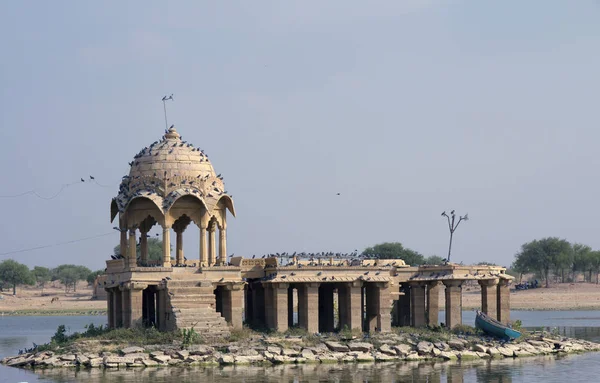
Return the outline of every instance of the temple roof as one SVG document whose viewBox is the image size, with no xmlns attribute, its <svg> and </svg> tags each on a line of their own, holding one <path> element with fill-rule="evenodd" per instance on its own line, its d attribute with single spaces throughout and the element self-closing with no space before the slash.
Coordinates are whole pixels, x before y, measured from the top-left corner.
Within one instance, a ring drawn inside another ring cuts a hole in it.
<svg viewBox="0 0 600 383">
<path fill-rule="evenodd" d="M 226 192 L 222 177 L 216 174 L 212 165 L 204 151 L 183 140 L 173 125 L 158 142 L 156 141 L 136 154 L 131 162 L 129 175 L 123 177 L 118 194 L 113 200 L 119 213 L 124 212 L 131 201 L 136 198 L 143 197 L 150 199 L 165 213 L 178 198 L 187 195 L 195 196 L 203 202 L 209 211 L 215 208 L 221 199 L 235 217 L 233 202 Z M 115 218 L 114 210 L 111 214 L 111 220 Z"/>
</svg>

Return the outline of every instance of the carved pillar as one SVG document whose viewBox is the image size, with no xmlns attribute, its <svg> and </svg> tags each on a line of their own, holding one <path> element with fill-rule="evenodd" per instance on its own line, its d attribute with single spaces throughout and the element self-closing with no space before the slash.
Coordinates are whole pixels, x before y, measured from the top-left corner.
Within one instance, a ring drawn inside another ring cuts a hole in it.
<svg viewBox="0 0 600 383">
<path fill-rule="evenodd" d="M 176 265 L 181 265 L 185 263 L 184 259 L 183 244 L 183 232 L 180 228 L 180 230 L 176 231 Z"/>
<path fill-rule="evenodd" d="M 445 304 L 446 326 L 451 329 L 457 325 L 462 324 L 462 280 L 449 280 L 443 282 L 446 287 L 445 292 L 446 301 Z"/>
<path fill-rule="evenodd" d="M 209 266 L 214 266 L 216 263 L 216 243 L 215 228 L 215 224 L 213 224 L 209 227 L 208 231 L 209 239 L 209 251 L 208 260 Z"/>
<path fill-rule="evenodd" d="M 439 323 L 439 297 L 441 289 L 440 283 L 437 281 L 429 282 L 427 286 L 427 313 L 426 317 L 427 321 L 427 325 L 432 326 L 437 326 Z"/>
<path fill-rule="evenodd" d="M 127 229 L 125 228 L 121 228 L 120 231 L 120 254 L 123 258 L 127 258 L 128 256 L 128 246 L 127 233 Z"/>
<path fill-rule="evenodd" d="M 224 226 L 219 229 L 219 258 L 220 264 L 225 265 L 227 264 L 226 235 L 226 226 Z"/>
<path fill-rule="evenodd" d="M 363 307 L 361 305 L 361 292 L 362 287 L 360 281 L 357 281 L 349 283 L 344 283 L 338 290 L 340 317 L 340 329 L 344 328 L 362 330 Z"/>
<path fill-rule="evenodd" d="M 127 259 L 129 267 L 133 267 L 136 266 L 136 244 L 137 246 L 136 237 L 136 230 L 137 229 L 133 228 L 129 230 L 129 240 L 128 255 Z"/>
<path fill-rule="evenodd" d="M 124 321 L 123 325 L 125 328 L 129 328 L 141 325 L 143 320 L 143 290 L 148 286 L 144 284 L 134 283 L 130 283 L 120 287 L 123 295 L 123 313 Z"/>
<path fill-rule="evenodd" d="M 241 282 L 240 284 L 230 284 L 226 286 L 223 292 L 223 315 L 227 322 L 235 329 L 241 329 L 243 326 L 243 320 L 242 316 L 243 314 L 244 286 Z"/>
<path fill-rule="evenodd" d="M 201 267 L 205 267 L 209 265 L 208 253 L 207 244 L 207 240 L 206 236 L 207 236 L 207 229 L 205 225 L 200 225 L 200 265 Z"/>
<path fill-rule="evenodd" d="M 147 231 L 142 231 L 140 230 L 141 235 L 140 240 L 140 262 L 142 266 L 146 266 L 148 261 L 148 250 Z"/>
<path fill-rule="evenodd" d="M 411 320 L 411 325 L 414 327 L 421 327 L 427 325 L 426 318 L 426 308 L 425 304 L 426 290 L 426 284 L 422 282 L 411 284 L 411 311 L 410 309 L 412 315 Z"/>
<path fill-rule="evenodd" d="M 306 329 L 308 333 L 315 333 L 319 331 L 318 327 L 319 323 L 318 319 L 319 315 L 318 307 L 319 295 L 319 283 L 303 283 L 298 285 L 298 326 Z"/>
<path fill-rule="evenodd" d="M 282 332 L 287 331 L 288 327 L 288 311 L 287 307 L 288 291 L 289 284 L 283 283 L 273 284 L 272 293 L 275 311 L 274 314 L 274 327 L 277 331 Z"/>
<path fill-rule="evenodd" d="M 497 291 L 498 279 L 492 279 L 490 280 L 479 280 L 478 282 L 481 288 L 481 302 L 482 312 L 494 319 L 497 319 Z"/>
<path fill-rule="evenodd" d="M 382 283 L 377 283 L 378 300 L 377 327 L 379 332 L 391 332 L 391 294 L 389 283 L 380 282 Z"/>
<path fill-rule="evenodd" d="M 510 280 L 500 279 L 497 288 L 497 320 L 507 325 L 510 320 Z"/>
<path fill-rule="evenodd" d="M 170 226 L 165 225 L 163 228 L 163 267 L 171 267 L 170 245 Z"/>
</svg>

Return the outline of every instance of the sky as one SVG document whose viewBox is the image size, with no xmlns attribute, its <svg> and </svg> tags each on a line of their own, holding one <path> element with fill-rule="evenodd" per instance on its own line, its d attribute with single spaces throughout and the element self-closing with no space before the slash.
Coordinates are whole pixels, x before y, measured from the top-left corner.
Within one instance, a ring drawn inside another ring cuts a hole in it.
<svg viewBox="0 0 600 383">
<path fill-rule="evenodd" d="M 161 97 L 172 93 L 175 101 L 168 103 L 168 118 L 185 140 L 205 150 L 235 201 L 237 217 L 228 219 L 228 252 L 247 257 L 276 252 L 349 252 L 384 242 L 398 242 L 425 255 L 447 256 L 449 230 L 440 212 L 454 210 L 471 218 L 455 231 L 451 261 L 469 263 L 484 261 L 509 266 L 523 243 L 552 235 L 600 249 L 598 216 L 600 117 L 598 102 L 600 55 L 600 1 L 396 1 L 313 0 L 291 1 L 56 1 L 48 2 L 0 2 L 0 115 L 1 165 L 0 202 L 4 205 L 0 234 L 0 261 L 11 258 L 32 267 L 74 263 L 100 270 L 120 239 L 110 220 L 110 202 L 135 153 L 161 137 L 165 126 Z M 198 231 L 187 229 L 183 247 L 188 260 L 198 256 Z M 93 175 L 97 182 L 77 182 Z"/>
</svg>

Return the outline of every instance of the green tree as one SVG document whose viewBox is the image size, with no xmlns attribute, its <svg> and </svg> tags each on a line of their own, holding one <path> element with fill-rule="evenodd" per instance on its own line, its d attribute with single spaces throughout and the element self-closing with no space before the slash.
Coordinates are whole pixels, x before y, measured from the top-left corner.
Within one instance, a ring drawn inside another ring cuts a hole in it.
<svg viewBox="0 0 600 383">
<path fill-rule="evenodd" d="M 41 287 L 42 291 L 42 296 L 43 294 L 43 289 L 44 291 L 45 284 L 51 280 L 51 272 L 49 268 L 39 266 L 35 266 L 33 270 L 32 269 L 32 273 L 38 286 Z"/>
<path fill-rule="evenodd" d="M 441 265 L 445 263 L 445 259 L 439 256 L 435 255 L 432 255 L 425 258 L 424 263 L 426 265 Z"/>
<path fill-rule="evenodd" d="M 571 266 L 572 276 L 573 281 L 575 281 L 576 273 L 579 272 L 583 273 L 584 277 L 584 280 L 587 280 L 586 271 L 589 270 L 592 258 L 590 254 L 592 251 L 591 247 L 581 244 L 577 243 L 572 245 L 572 262 Z"/>
<path fill-rule="evenodd" d="M 22 284 L 33 285 L 35 282 L 34 278 L 31 272 L 27 266 L 19 263 L 11 259 L 1 261 L 0 266 L 0 279 L 5 283 L 13 285 L 13 295 L 16 295 L 16 286 Z"/>
<path fill-rule="evenodd" d="M 148 260 L 162 260 L 163 254 L 163 243 L 161 239 L 155 238 L 148 238 L 147 240 L 148 256 Z M 113 248 L 113 254 L 116 256 L 121 255 L 126 256 L 126 251 L 125 253 L 121 253 L 120 243 Z M 136 257 L 140 259 L 141 253 L 139 242 L 136 246 Z"/>
<path fill-rule="evenodd" d="M 401 259 L 408 265 L 420 265 L 424 263 L 425 259 L 423 255 L 411 249 L 404 248 L 402 244 L 398 242 L 394 242 L 392 243 L 386 242 L 366 248 L 362 253 L 363 256 L 373 257 L 383 259 Z"/>
<path fill-rule="evenodd" d="M 599 284 L 600 268 L 600 251 L 593 251 L 589 253 L 590 265 L 590 269 L 595 272 L 596 278 L 596 284 Z M 591 274 L 590 277 L 591 279 Z"/>
<path fill-rule="evenodd" d="M 88 285 L 93 285 L 94 283 L 94 282 L 99 275 L 103 275 L 104 274 L 104 270 L 98 270 L 88 274 L 88 275 L 86 278 Z"/>
<path fill-rule="evenodd" d="M 572 253 L 572 247 L 568 241 L 554 237 L 549 237 L 523 244 L 520 252 L 516 255 L 516 259 L 513 264 L 513 268 L 517 268 L 521 272 L 531 271 L 534 270 L 539 271 L 541 275 L 546 281 L 546 287 L 549 287 L 549 283 L 550 271 L 560 264 L 565 253 Z"/>
<path fill-rule="evenodd" d="M 86 280 L 91 271 L 90 269 L 84 266 L 68 264 L 64 264 L 58 266 L 52 270 L 52 280 L 59 280 L 65 287 L 65 293 L 72 287 L 74 292 L 76 292 L 76 285 L 78 281 L 82 280 Z"/>
</svg>

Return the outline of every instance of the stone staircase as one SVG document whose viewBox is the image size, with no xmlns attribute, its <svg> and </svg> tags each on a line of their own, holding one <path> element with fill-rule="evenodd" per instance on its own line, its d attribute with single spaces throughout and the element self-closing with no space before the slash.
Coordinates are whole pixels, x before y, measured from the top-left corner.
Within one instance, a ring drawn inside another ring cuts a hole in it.
<svg viewBox="0 0 600 383">
<path fill-rule="evenodd" d="M 204 337 L 221 336 L 228 336 L 230 333 L 230 329 L 226 321 L 219 313 L 215 311 L 215 297 L 211 286 L 202 287 L 200 282 L 192 280 L 169 280 L 166 284 L 168 296 L 172 310 L 172 314 L 175 318 L 175 327 L 178 329 L 187 329 L 192 328 Z"/>
</svg>

